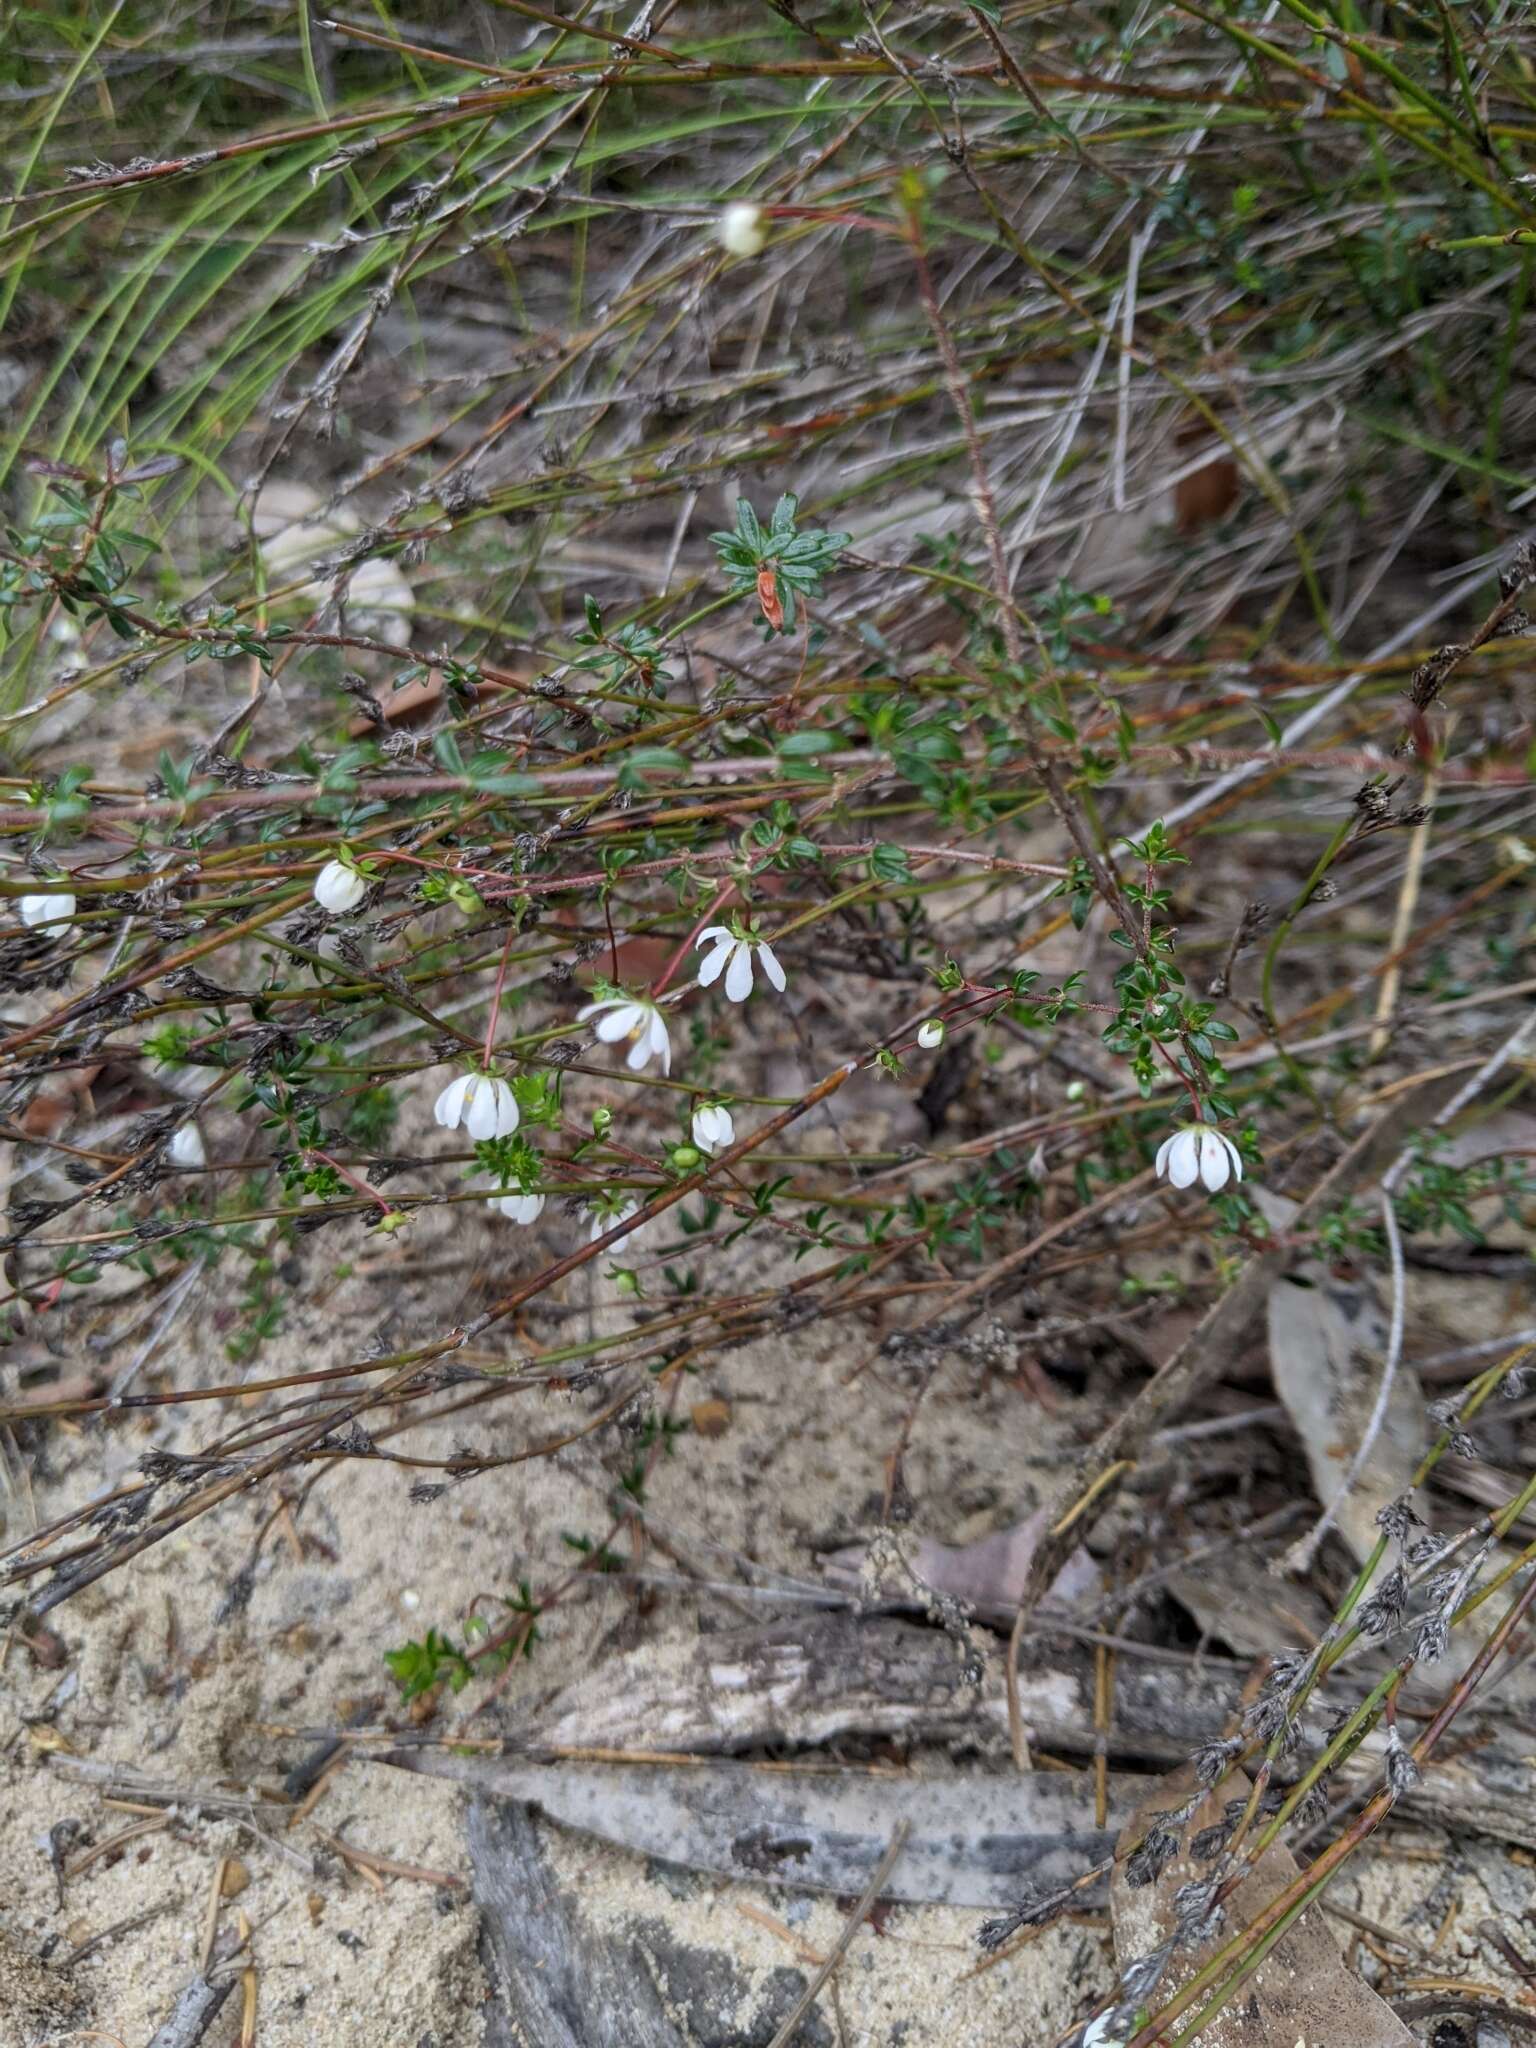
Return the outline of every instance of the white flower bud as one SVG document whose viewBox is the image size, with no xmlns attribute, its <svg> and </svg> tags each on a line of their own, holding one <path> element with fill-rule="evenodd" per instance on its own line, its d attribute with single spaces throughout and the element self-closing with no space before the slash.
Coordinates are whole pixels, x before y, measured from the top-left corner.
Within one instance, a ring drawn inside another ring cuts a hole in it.
<svg viewBox="0 0 1536 2048">
<path fill-rule="evenodd" d="M 29 928 L 45 928 L 61 932 L 72 923 L 76 908 L 76 897 L 67 890 L 23 895 L 19 901 L 18 911 L 23 924 Z"/>
<path fill-rule="evenodd" d="M 627 1222 L 638 1213 L 642 1205 L 638 1198 L 626 1198 L 614 1211 L 589 1210 L 589 1243 L 595 1243 L 613 1229 Z M 610 1256 L 615 1254 L 646 1226 L 643 1222 L 618 1236 L 606 1249 Z"/>
<path fill-rule="evenodd" d="M 341 859 L 332 859 L 322 867 L 314 881 L 313 892 L 316 902 L 330 915 L 342 915 L 356 908 L 367 893 L 368 881 Z"/>
<path fill-rule="evenodd" d="M 929 1018 L 919 1026 L 916 1036 L 917 1043 L 923 1050 L 932 1050 L 942 1046 L 946 1033 L 946 1026 L 944 1020 L 937 1018 Z"/>
<path fill-rule="evenodd" d="M 734 1121 L 729 1110 L 720 1105 L 706 1104 L 695 1110 L 692 1119 L 692 1135 L 694 1143 L 703 1153 L 714 1155 L 729 1149 L 735 1141 Z"/>
<path fill-rule="evenodd" d="M 189 1121 L 179 1126 L 171 1138 L 167 1150 L 170 1162 L 178 1169 L 187 1170 L 197 1169 L 206 1165 L 206 1150 L 196 1123 Z"/>
<path fill-rule="evenodd" d="M 767 237 L 761 208 L 749 202 L 737 201 L 723 208 L 717 224 L 717 237 L 722 246 L 734 256 L 749 258 L 758 255 L 766 244 Z"/>
</svg>

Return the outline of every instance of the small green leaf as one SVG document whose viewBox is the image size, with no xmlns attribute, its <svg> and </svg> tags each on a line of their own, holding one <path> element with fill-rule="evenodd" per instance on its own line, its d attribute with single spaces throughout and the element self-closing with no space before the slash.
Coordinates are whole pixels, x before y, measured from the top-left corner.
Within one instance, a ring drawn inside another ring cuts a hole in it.
<svg viewBox="0 0 1536 2048">
<path fill-rule="evenodd" d="M 780 757 L 788 759 L 813 756 L 834 750 L 837 744 L 835 736 L 823 731 L 806 730 L 786 735 L 778 744 L 777 751 Z"/>
<path fill-rule="evenodd" d="M 909 859 L 905 848 L 891 843 L 883 842 L 876 845 L 869 858 L 870 873 L 874 880 L 884 882 L 908 882 L 912 880 Z"/>
</svg>

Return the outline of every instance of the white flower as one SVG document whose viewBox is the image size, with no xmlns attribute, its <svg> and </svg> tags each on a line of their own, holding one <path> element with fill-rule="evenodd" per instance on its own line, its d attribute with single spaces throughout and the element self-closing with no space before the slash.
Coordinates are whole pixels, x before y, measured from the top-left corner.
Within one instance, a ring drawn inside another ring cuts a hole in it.
<svg viewBox="0 0 1536 2048">
<path fill-rule="evenodd" d="M 665 1022 L 657 1006 L 646 998 L 622 995 L 595 1001 L 583 1007 L 578 1014 L 578 1023 L 600 1015 L 601 1019 L 594 1028 L 597 1038 L 606 1043 L 631 1042 L 626 1064 L 630 1071 L 638 1073 L 646 1067 L 652 1058 L 659 1058 L 662 1074 L 670 1073 L 670 1040 Z"/>
<path fill-rule="evenodd" d="M 1190 1187 L 1198 1179 L 1211 1194 L 1220 1191 L 1234 1175 L 1239 1182 L 1243 1176 L 1241 1156 L 1235 1144 L 1218 1130 L 1201 1122 L 1183 1126 L 1161 1145 L 1156 1156 L 1155 1170 L 1158 1177 L 1166 1177 L 1176 1189 Z"/>
<path fill-rule="evenodd" d="M 1110 2029 L 1113 2013 L 1099 2015 L 1089 2023 L 1082 2037 L 1082 2048 L 1115 2048 L 1116 2037 L 1111 2034 Z"/>
<path fill-rule="evenodd" d="M 713 1155 L 729 1149 L 735 1140 L 734 1122 L 729 1110 L 720 1105 L 706 1104 L 695 1110 L 692 1119 L 692 1136 L 694 1144 L 703 1152 Z"/>
<path fill-rule="evenodd" d="M 925 1050 L 932 1050 L 942 1045 L 946 1034 L 946 1025 L 942 1019 L 932 1018 L 926 1020 L 920 1025 L 916 1034 L 917 1045 Z"/>
<path fill-rule="evenodd" d="M 528 1194 L 516 1193 L 491 1198 L 490 1206 L 515 1224 L 522 1226 L 531 1225 L 537 1221 L 546 1206 L 546 1197 L 542 1194 Z"/>
<path fill-rule="evenodd" d="M 356 908 L 367 893 L 368 883 L 364 877 L 342 860 L 333 858 L 322 867 L 314 881 L 313 892 L 316 902 L 330 915 L 342 915 Z"/>
<path fill-rule="evenodd" d="M 437 1097 L 434 1112 L 436 1122 L 448 1130 L 462 1126 L 473 1141 L 508 1136 L 518 1128 L 519 1113 L 513 1090 L 506 1081 L 478 1073 L 466 1073 L 449 1082 Z"/>
<path fill-rule="evenodd" d="M 760 208 L 750 202 L 739 201 L 728 204 L 723 210 L 717 224 L 717 237 L 721 245 L 732 255 L 748 258 L 758 255 L 765 245 L 767 237 Z"/>
<path fill-rule="evenodd" d="M 762 940 L 738 937 L 725 926 L 712 926 L 702 932 L 696 942 L 697 947 L 708 945 L 714 947 L 700 966 L 697 985 L 707 988 L 725 973 L 725 993 L 732 1002 L 743 1003 L 753 991 L 753 952 L 757 954 L 759 963 L 772 986 L 781 993 L 786 989 L 786 976 L 770 945 Z"/>
<path fill-rule="evenodd" d="M 178 1127 L 171 1138 L 167 1149 L 169 1159 L 175 1167 L 185 1170 L 201 1168 L 206 1164 L 206 1152 L 196 1122 L 188 1121 Z"/>
<path fill-rule="evenodd" d="M 22 895 L 18 908 L 22 923 L 29 928 L 52 928 L 62 931 L 73 921 L 76 908 L 76 899 L 73 893 L 64 891 Z"/>
<path fill-rule="evenodd" d="M 612 1229 L 625 1222 L 638 1213 L 642 1205 L 638 1198 L 631 1198 L 622 1203 L 620 1207 L 610 1212 L 590 1210 L 589 1243 L 594 1243 Z M 616 1253 L 646 1226 L 642 1225 L 633 1230 L 625 1232 L 606 1248 L 609 1253 Z"/>
</svg>

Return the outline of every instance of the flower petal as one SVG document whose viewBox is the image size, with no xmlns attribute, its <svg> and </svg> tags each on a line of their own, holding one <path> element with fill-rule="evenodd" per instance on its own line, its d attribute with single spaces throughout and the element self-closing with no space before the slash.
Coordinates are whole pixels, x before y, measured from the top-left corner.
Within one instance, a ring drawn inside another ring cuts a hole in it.
<svg viewBox="0 0 1536 2048">
<path fill-rule="evenodd" d="M 508 1083 L 499 1079 L 490 1083 L 494 1108 L 494 1136 L 499 1137 L 509 1136 L 517 1130 L 520 1122 L 520 1113 L 514 1091 Z"/>
<path fill-rule="evenodd" d="M 659 1058 L 662 1074 L 669 1075 L 671 1050 L 670 1038 L 667 1026 L 659 1011 L 653 1011 L 651 1016 L 650 1043 L 651 1051 Z"/>
<path fill-rule="evenodd" d="M 729 1111 L 718 1105 L 706 1105 L 695 1112 L 692 1123 L 692 1132 L 696 1145 L 713 1156 L 727 1149 L 734 1143 L 735 1134 L 733 1120 Z"/>
<path fill-rule="evenodd" d="M 787 985 L 785 973 L 770 945 L 761 940 L 756 947 L 758 960 L 772 986 L 780 993 L 784 992 Z"/>
<path fill-rule="evenodd" d="M 1191 1130 L 1184 1130 L 1177 1134 L 1170 1152 L 1168 1166 L 1168 1178 L 1174 1187 L 1184 1189 L 1194 1184 L 1200 1169 L 1200 1156 L 1197 1134 Z"/>
<path fill-rule="evenodd" d="M 497 1116 L 495 1099 L 489 1082 L 482 1076 L 469 1076 L 461 1122 L 461 1126 L 473 1142 L 481 1142 L 495 1135 Z"/>
<path fill-rule="evenodd" d="M 700 965 L 698 975 L 698 986 L 709 987 L 716 981 L 724 970 L 727 960 L 734 956 L 737 942 L 727 933 Z"/>
<path fill-rule="evenodd" d="M 725 992 L 729 1000 L 736 1003 L 745 1002 L 753 991 L 752 949 L 746 942 L 738 942 L 732 950 L 725 982 Z"/>
<path fill-rule="evenodd" d="M 577 1022 L 586 1022 L 589 1018 L 602 1012 L 623 1006 L 628 999 L 621 996 L 596 1000 L 583 1006 L 577 1013 Z"/>
<path fill-rule="evenodd" d="M 696 949 L 708 944 L 733 941 L 734 935 L 727 927 L 716 925 L 702 930 L 695 942 Z"/>
<path fill-rule="evenodd" d="M 1162 1142 L 1158 1150 L 1155 1161 L 1155 1175 L 1160 1178 L 1166 1175 L 1170 1156 L 1180 1134 L 1176 1132 Z"/>
<path fill-rule="evenodd" d="M 611 1043 L 632 1036 L 639 1026 L 644 1014 L 637 1004 L 630 1002 L 614 1008 L 595 1025 L 596 1036 L 605 1043 Z"/>
<path fill-rule="evenodd" d="M 450 1129 L 458 1127 L 463 1115 L 465 1100 L 474 1077 L 463 1073 L 447 1084 L 437 1097 L 434 1110 L 435 1121 L 441 1126 Z"/>
<path fill-rule="evenodd" d="M 1226 1148 L 1229 1155 L 1235 1179 L 1240 1182 L 1243 1178 L 1243 1164 L 1240 1151 L 1233 1141 L 1222 1135 L 1221 1142 Z"/>
<path fill-rule="evenodd" d="M 1231 1173 L 1231 1161 L 1227 1143 L 1217 1132 L 1207 1130 L 1201 1134 L 1201 1178 L 1206 1189 L 1212 1193 L 1218 1192 L 1226 1185 Z"/>
</svg>

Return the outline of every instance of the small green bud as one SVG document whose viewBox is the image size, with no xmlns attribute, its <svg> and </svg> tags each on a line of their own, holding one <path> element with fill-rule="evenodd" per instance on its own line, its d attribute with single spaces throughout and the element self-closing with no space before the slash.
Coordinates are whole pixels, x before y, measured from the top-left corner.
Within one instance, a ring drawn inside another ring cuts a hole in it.
<svg viewBox="0 0 1536 2048">
<path fill-rule="evenodd" d="M 617 1291 L 622 1295 L 637 1297 L 642 1296 L 643 1290 L 639 1276 L 631 1269 L 616 1269 L 614 1276 Z"/>
<path fill-rule="evenodd" d="M 690 1171 L 701 1164 L 704 1156 L 698 1148 L 689 1143 L 682 1143 L 672 1148 L 669 1155 L 670 1161 L 673 1167 L 684 1172 Z"/>
<path fill-rule="evenodd" d="M 449 899 L 464 916 L 474 915 L 485 908 L 484 902 L 472 884 L 462 878 L 457 878 L 448 884 L 447 892 Z"/>
<path fill-rule="evenodd" d="M 592 1118 L 592 1128 L 594 1137 L 598 1139 L 606 1138 L 611 1128 L 613 1120 L 612 1109 L 605 1107 L 600 1107 L 594 1110 Z"/>
</svg>

